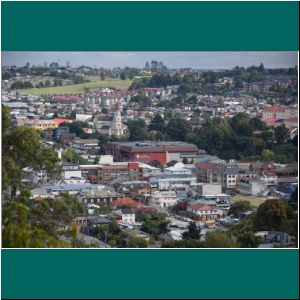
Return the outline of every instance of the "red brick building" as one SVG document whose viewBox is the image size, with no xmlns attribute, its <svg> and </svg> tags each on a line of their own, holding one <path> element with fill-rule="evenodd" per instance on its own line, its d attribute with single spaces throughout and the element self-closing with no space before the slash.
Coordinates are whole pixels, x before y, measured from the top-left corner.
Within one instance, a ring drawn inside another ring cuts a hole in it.
<svg viewBox="0 0 300 300">
<path fill-rule="evenodd" d="M 173 160 L 181 161 L 181 154 L 195 154 L 199 152 L 199 149 L 193 144 L 182 142 L 156 142 L 149 141 L 145 142 L 116 142 L 108 143 L 106 147 L 106 154 L 113 155 L 115 161 L 139 161 L 141 162 L 159 165 L 163 165 Z"/>
</svg>

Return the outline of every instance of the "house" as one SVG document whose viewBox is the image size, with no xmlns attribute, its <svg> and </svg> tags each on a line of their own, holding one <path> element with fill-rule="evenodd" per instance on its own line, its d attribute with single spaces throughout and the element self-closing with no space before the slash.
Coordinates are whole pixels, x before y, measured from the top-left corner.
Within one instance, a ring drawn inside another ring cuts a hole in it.
<svg viewBox="0 0 300 300">
<path fill-rule="evenodd" d="M 170 207 L 174 205 L 178 202 L 179 199 L 175 191 L 157 191 L 153 192 L 149 200 L 149 205 L 154 207 L 161 208 L 165 208 Z"/>
<path fill-rule="evenodd" d="M 59 142 L 62 144 L 68 144 L 73 140 L 76 138 L 76 133 L 66 132 L 62 133 L 61 133 L 59 138 Z"/>
<path fill-rule="evenodd" d="M 31 121 L 26 121 L 23 125 L 29 126 L 37 130 L 43 130 L 54 129 L 58 127 L 58 124 L 55 122 L 51 120 L 33 120 Z"/>
<path fill-rule="evenodd" d="M 265 162 L 258 161 L 254 163 L 251 163 L 249 169 L 253 172 L 257 174 L 269 176 L 274 176 L 276 172 L 276 167 L 273 163 L 267 162 L 269 163 Z"/>
<path fill-rule="evenodd" d="M 110 204 L 111 207 L 114 208 L 125 206 L 127 206 L 134 209 L 139 208 L 145 207 L 143 206 L 145 205 L 129 198 L 123 197 L 125 198 L 118 198 L 112 201 Z"/>
<path fill-rule="evenodd" d="M 104 217 L 100 216 L 88 216 L 87 219 L 87 225 L 90 227 L 95 227 L 101 225 L 108 225 L 112 222 L 110 220 Z"/>
<path fill-rule="evenodd" d="M 102 186 L 98 186 L 95 188 L 89 188 L 82 190 L 81 194 L 81 198 L 84 204 L 97 203 L 111 203 L 115 200 L 119 198 L 121 196 L 112 188 L 110 188 Z"/>
<path fill-rule="evenodd" d="M 278 183 L 278 177 L 275 175 L 263 175 L 259 177 L 260 181 L 262 181 L 265 185 L 270 186 L 279 184 Z"/>
<path fill-rule="evenodd" d="M 82 178 L 82 172 L 80 169 L 78 164 L 71 163 L 67 162 L 63 162 L 62 165 L 62 179 L 67 179 L 73 177 L 78 178 Z"/>
<path fill-rule="evenodd" d="M 164 169 L 164 173 L 166 174 L 173 175 L 191 175 L 192 173 L 192 172 L 191 168 L 187 168 L 186 165 L 181 162 L 178 162 L 173 165 L 174 166 L 167 167 Z"/>
<path fill-rule="evenodd" d="M 121 222 L 131 224 L 135 224 L 135 214 L 133 210 L 129 209 L 119 209 L 115 211 L 114 214 L 121 217 Z"/>
<path fill-rule="evenodd" d="M 261 237 L 262 240 L 258 248 L 267 248 L 282 247 L 293 246 L 295 243 L 295 237 L 289 235 L 288 233 L 276 231 L 263 231 L 261 232 L 256 232 L 255 235 L 259 237 Z"/>
<path fill-rule="evenodd" d="M 35 200 L 39 200 L 38 201 L 43 199 L 50 198 L 52 197 L 48 194 L 48 193 L 46 189 L 40 188 L 36 188 L 32 190 L 31 191 L 31 199 Z"/>
<path fill-rule="evenodd" d="M 189 205 L 187 208 L 187 212 L 190 217 L 197 220 L 214 220 L 224 215 L 224 212 L 222 208 L 214 206 L 202 204 L 192 204 L 194 205 Z"/>
</svg>

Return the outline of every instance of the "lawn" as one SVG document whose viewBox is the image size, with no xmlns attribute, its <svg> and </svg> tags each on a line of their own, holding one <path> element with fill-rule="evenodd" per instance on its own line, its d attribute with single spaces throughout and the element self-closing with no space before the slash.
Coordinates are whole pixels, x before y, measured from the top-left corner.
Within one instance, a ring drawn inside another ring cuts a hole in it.
<svg viewBox="0 0 300 300">
<path fill-rule="evenodd" d="M 16 90 L 21 93 L 25 93 L 37 96 L 43 95 L 60 94 L 74 94 L 82 92 L 88 89 L 93 89 L 105 87 L 113 87 L 119 89 L 128 89 L 132 81 L 130 80 L 123 80 L 115 78 L 107 78 L 104 80 L 100 80 L 100 78 L 96 76 L 88 76 L 87 78 L 90 82 L 79 84 L 62 86 L 54 87 L 40 88 L 24 89 Z"/>
<path fill-rule="evenodd" d="M 255 198 L 242 195 L 239 194 L 235 195 L 232 199 L 232 203 L 240 201 L 245 201 L 245 200 L 250 202 L 252 206 L 257 207 L 265 201 L 265 199 L 263 198 Z"/>
</svg>

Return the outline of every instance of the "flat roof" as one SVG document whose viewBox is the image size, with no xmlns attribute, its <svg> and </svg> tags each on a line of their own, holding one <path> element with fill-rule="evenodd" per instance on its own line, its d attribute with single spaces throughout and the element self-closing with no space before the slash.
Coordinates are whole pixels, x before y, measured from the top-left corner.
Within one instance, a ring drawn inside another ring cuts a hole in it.
<svg viewBox="0 0 300 300">
<path fill-rule="evenodd" d="M 158 142 L 150 141 L 144 141 L 142 142 L 136 141 L 132 142 L 113 142 L 107 143 L 107 147 L 118 148 L 119 148 L 124 151 L 137 152 L 149 151 L 154 152 L 163 152 L 164 150 L 171 151 L 194 152 L 198 152 L 199 150 L 197 146 L 193 144 L 184 142 L 176 141 L 156 141 Z"/>
</svg>

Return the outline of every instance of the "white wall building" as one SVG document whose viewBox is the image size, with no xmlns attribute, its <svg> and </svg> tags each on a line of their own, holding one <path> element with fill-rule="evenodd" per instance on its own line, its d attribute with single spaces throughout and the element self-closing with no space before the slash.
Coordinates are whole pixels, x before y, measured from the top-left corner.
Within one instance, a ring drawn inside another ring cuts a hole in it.
<svg viewBox="0 0 300 300">
<path fill-rule="evenodd" d="M 169 207 L 174 205 L 178 202 L 179 198 L 177 196 L 175 191 L 155 191 L 157 192 L 153 192 L 150 198 L 149 205 L 151 206 L 164 208 Z"/>
</svg>

